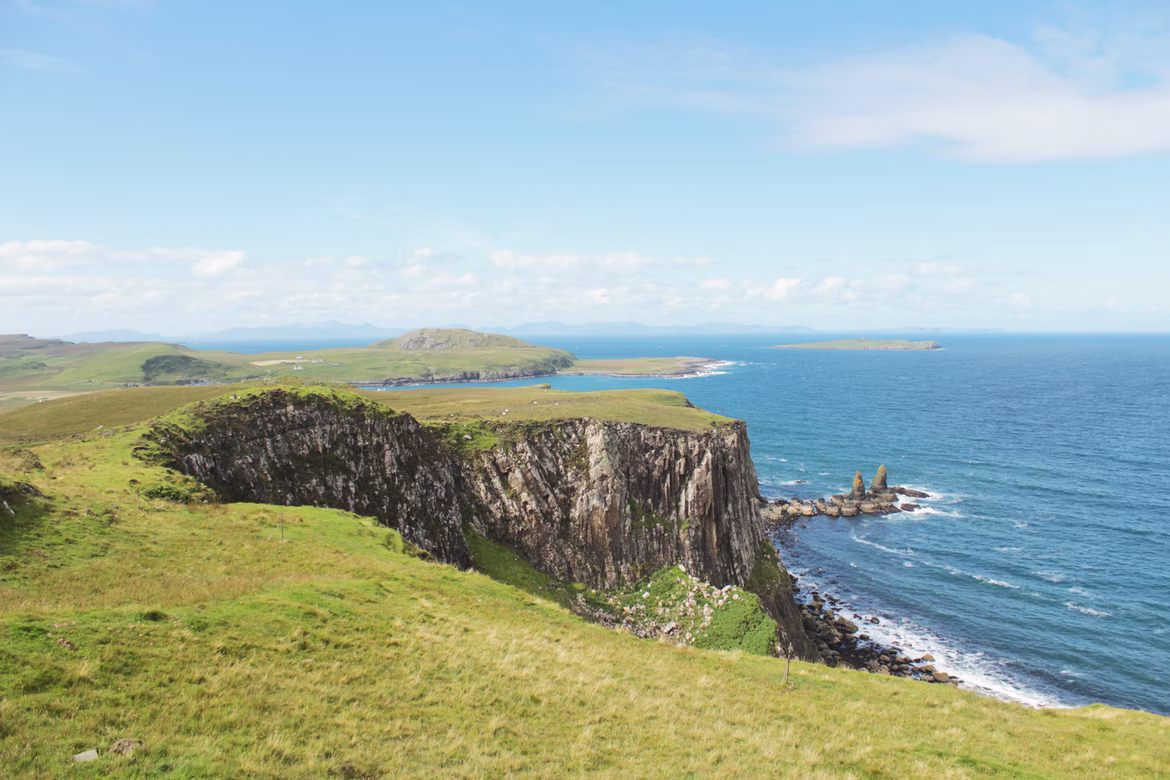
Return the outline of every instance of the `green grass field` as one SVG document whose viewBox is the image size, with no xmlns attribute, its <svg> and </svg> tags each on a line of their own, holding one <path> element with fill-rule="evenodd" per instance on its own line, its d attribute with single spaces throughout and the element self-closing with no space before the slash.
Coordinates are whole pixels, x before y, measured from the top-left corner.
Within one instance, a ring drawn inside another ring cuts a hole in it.
<svg viewBox="0 0 1170 780">
<path fill-rule="evenodd" d="M 131 456 L 137 433 L 130 429 L 36 446 L 44 470 L 20 471 L 29 461 L 10 449 L 0 453 L 0 493 L 17 514 L 0 516 L 0 774 L 15 777 L 554 777 L 585 773 L 606 777 L 977 778 L 1159 777 L 1170 771 L 1170 719 L 1104 707 L 1037 711 L 942 686 L 794 662 L 785 682 L 785 661 L 737 652 L 711 652 L 641 640 L 585 623 L 550 598 L 411 556 L 397 534 L 342 511 L 255 505 L 186 504 L 142 497 L 153 486 L 192 486 Z M 142 739 L 145 745 L 129 758 L 105 752 L 119 738 Z M 501 560 L 498 555 L 484 567 L 514 579 L 521 562 Z M 50 501 L 21 496 L 11 480 L 34 483 Z M 93 747 L 102 752 L 94 763 L 75 765 L 70 757 Z M 549 584 L 527 574 L 533 592 Z"/>
</svg>

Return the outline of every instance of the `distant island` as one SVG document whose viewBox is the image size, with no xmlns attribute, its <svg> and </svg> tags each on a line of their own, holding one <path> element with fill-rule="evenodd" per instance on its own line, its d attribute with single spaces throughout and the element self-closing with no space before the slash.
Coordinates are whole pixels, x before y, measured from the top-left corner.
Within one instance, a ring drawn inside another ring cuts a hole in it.
<svg viewBox="0 0 1170 780">
<path fill-rule="evenodd" d="M 771 348 L 780 349 L 810 349 L 908 351 L 937 350 L 942 348 L 940 343 L 936 341 L 917 341 L 858 338 L 796 344 L 776 345 Z"/>
</svg>

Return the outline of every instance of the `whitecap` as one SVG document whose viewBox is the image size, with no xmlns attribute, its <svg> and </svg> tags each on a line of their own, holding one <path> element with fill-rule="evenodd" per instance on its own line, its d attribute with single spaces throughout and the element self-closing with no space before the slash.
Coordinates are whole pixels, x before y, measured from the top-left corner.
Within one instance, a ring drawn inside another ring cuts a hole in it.
<svg viewBox="0 0 1170 780">
<path fill-rule="evenodd" d="M 896 555 L 902 555 L 915 556 L 918 554 L 908 547 L 903 550 L 890 548 L 875 542 L 870 541 L 864 538 L 854 535 L 850 537 L 853 541 L 876 548 L 888 553 Z"/>
<path fill-rule="evenodd" d="M 1018 547 L 1000 547 L 995 549 L 999 552 L 1011 553 L 1015 553 L 1022 552 L 1024 548 Z"/>
<path fill-rule="evenodd" d="M 973 573 L 972 577 L 978 581 L 997 586 L 1013 589 L 1020 589 L 1021 586 L 1002 581 L 997 580 L 979 575 Z"/>
<path fill-rule="evenodd" d="M 949 511 L 930 506 L 919 506 L 919 508 L 905 512 L 911 515 L 930 515 L 957 518 L 962 518 L 966 516 L 959 511 Z"/>
<path fill-rule="evenodd" d="M 1075 602 L 1070 601 L 1065 603 L 1065 606 L 1078 611 L 1084 614 L 1097 617 L 1109 617 L 1113 615 L 1111 613 L 1086 607 L 1080 605 Z"/>
<path fill-rule="evenodd" d="M 1027 528 L 1030 525 L 1026 522 L 1016 522 L 1013 526 L 1017 529 Z"/>
<path fill-rule="evenodd" d="M 1051 571 L 1034 571 L 1033 575 L 1041 577 L 1046 580 L 1053 583 L 1062 583 L 1067 576 L 1062 573 Z"/>
<path fill-rule="evenodd" d="M 914 566 L 913 562 L 908 561 L 904 561 L 902 565 L 906 568 L 913 568 Z"/>
<path fill-rule="evenodd" d="M 1089 598 L 1095 598 L 1097 594 L 1094 594 L 1087 590 L 1079 587 L 1074 586 L 1068 589 L 1068 592 L 1071 593 Z"/>
</svg>

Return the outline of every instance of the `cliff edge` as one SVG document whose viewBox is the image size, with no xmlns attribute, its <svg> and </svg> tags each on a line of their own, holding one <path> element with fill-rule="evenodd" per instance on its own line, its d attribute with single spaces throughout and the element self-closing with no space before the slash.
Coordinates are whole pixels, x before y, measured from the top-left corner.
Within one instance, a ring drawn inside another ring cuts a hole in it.
<svg viewBox="0 0 1170 780">
<path fill-rule="evenodd" d="M 181 416 L 155 424 L 146 437 L 165 464 L 199 480 L 225 499 L 340 508 L 373 517 L 440 560 L 466 567 L 472 563 L 463 535 L 464 527 L 517 548 L 536 570 L 603 590 L 636 584 L 664 566 L 681 565 L 692 575 L 717 586 L 738 585 L 756 593 L 780 627 L 780 647 L 791 643 L 798 657 L 817 658 L 791 594 L 791 581 L 770 544 L 761 519 L 757 483 L 745 424 L 741 421 L 718 422 L 699 432 L 592 418 L 509 423 L 484 420 L 477 435 L 421 425 L 412 417 L 345 391 L 309 386 L 271 389 L 188 408 Z M 491 447 L 459 449 L 458 443 L 487 440 Z"/>
</svg>

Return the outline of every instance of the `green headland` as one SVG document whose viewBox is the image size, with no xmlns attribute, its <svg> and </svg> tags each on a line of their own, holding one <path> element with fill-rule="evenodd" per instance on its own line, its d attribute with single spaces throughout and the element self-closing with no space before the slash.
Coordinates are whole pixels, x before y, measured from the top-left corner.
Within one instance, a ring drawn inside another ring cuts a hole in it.
<svg viewBox="0 0 1170 780">
<path fill-rule="evenodd" d="M 213 384 L 260 378 L 286 377 L 376 385 L 496 380 L 555 375 L 559 372 L 640 376 L 693 374 L 712 360 L 684 357 L 600 361 L 580 360 L 568 351 L 534 345 L 516 338 L 458 329 L 420 329 L 392 339 L 361 347 L 252 354 L 195 350 L 179 345 L 154 342 L 77 344 L 53 339 L 37 339 L 22 335 L 0 336 L 0 410 L 32 402 L 127 385 Z"/>
<path fill-rule="evenodd" d="M 687 583 L 677 575 L 659 571 L 638 588 L 614 595 L 588 592 L 535 571 L 507 546 L 469 537 L 476 571 L 430 562 L 396 532 L 339 509 L 220 503 L 199 484 L 137 456 L 146 422 L 159 415 L 181 420 L 183 404 L 248 397 L 274 385 L 262 382 L 225 387 L 158 387 L 111 390 L 26 407 L 0 415 L 0 745 L 0 774 L 15 777 L 465 777 L 597 775 L 601 777 L 1020 778 L 1160 777 L 1170 773 L 1170 718 L 1101 706 L 1038 711 L 953 688 L 753 654 L 752 648 L 719 651 L 640 639 L 584 621 L 563 606 L 578 595 L 625 610 L 659 602 Z M 720 420 L 661 390 L 578 395 L 539 388 L 473 388 L 364 392 L 338 389 L 339 399 L 374 399 L 440 427 L 450 420 L 523 425 L 582 414 L 609 419 L 651 419 L 697 430 Z M 144 745 L 127 757 L 106 750 L 121 738 L 141 739 Z M 72 755 L 99 747 L 98 760 L 75 765 Z M 328 390 L 303 383 L 281 386 L 294 393 Z"/>
</svg>

